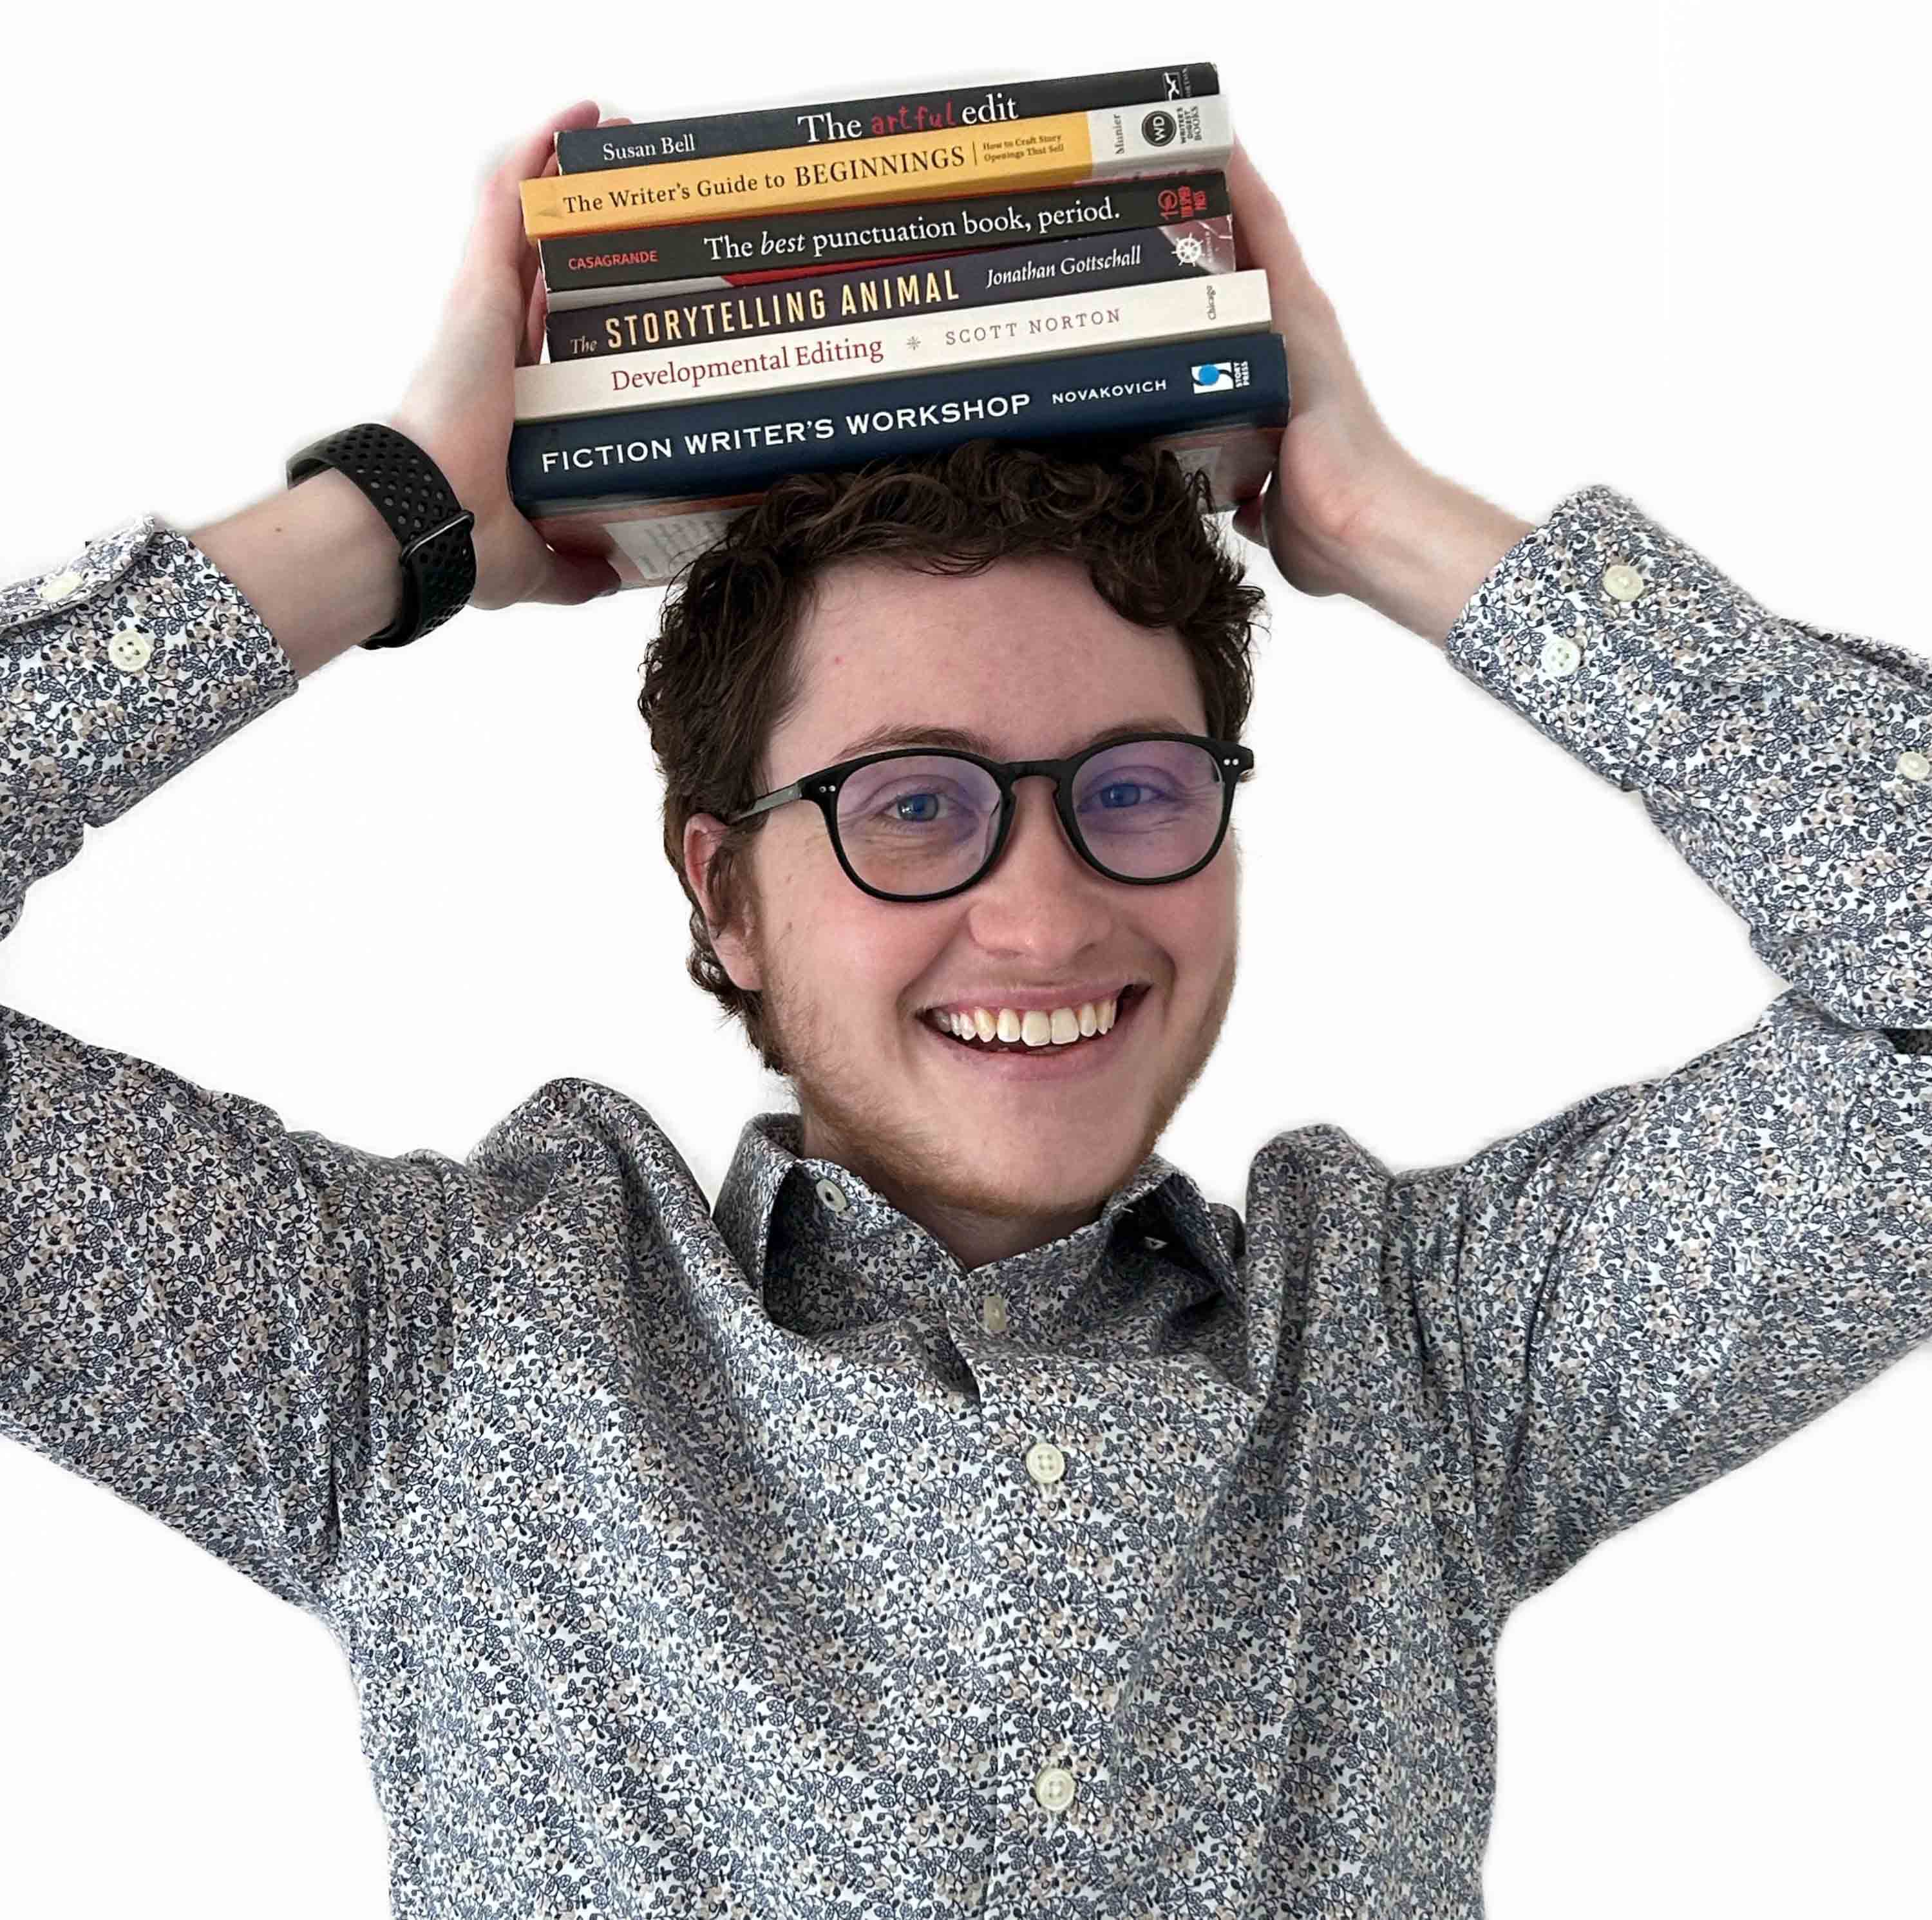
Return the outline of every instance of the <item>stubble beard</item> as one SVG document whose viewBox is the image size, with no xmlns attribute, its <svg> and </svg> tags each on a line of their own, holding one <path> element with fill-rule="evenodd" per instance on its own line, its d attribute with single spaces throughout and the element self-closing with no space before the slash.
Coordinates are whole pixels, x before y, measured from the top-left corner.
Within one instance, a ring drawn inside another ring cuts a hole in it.
<svg viewBox="0 0 1932 1920">
<path fill-rule="evenodd" d="M 1187 1046 L 1172 1058 L 1156 1086 L 1136 1145 L 1102 1177 L 1097 1191 L 1043 1191 L 1039 1180 L 1022 1190 L 990 1178 L 961 1150 L 956 1133 L 942 1115 L 910 1112 L 884 1100 L 878 1082 L 856 1072 L 809 995 L 798 992 L 766 954 L 759 955 L 766 1017 L 777 1040 L 802 1118 L 802 1157 L 829 1160 L 854 1172 L 903 1211 L 914 1195 L 930 1207 L 1006 1220 L 1052 1213 L 1091 1218 L 1153 1150 L 1213 1053 L 1232 1000 L 1237 967 L 1236 943 L 1231 942 L 1226 965 Z"/>
</svg>

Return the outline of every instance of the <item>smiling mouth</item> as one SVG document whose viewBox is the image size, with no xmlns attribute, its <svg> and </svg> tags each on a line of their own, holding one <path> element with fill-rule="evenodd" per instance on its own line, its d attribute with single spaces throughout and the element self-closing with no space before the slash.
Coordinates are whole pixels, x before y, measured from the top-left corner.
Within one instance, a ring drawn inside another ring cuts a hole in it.
<svg viewBox="0 0 1932 1920">
<path fill-rule="evenodd" d="M 1084 1033 L 1060 1042 L 1048 1036 L 1030 1044 L 1025 1038 L 982 1040 L 974 1030 L 968 1038 L 952 1030 L 944 1012 L 934 1011 L 920 1016 L 921 1022 L 958 1048 L 989 1057 L 998 1055 L 1028 1055 L 1042 1059 L 1063 1055 L 1079 1055 L 1109 1047 L 1112 1034 L 1127 1022 L 1133 1010 L 1148 990 L 1144 984 L 1135 983 L 1122 988 L 1114 997 L 1115 1012 L 1106 1032 Z"/>
</svg>

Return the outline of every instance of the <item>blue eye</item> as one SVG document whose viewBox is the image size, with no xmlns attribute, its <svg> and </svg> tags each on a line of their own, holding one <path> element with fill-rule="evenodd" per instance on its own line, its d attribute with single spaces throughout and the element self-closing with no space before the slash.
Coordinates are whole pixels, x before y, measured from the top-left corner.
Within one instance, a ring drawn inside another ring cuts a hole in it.
<svg viewBox="0 0 1932 1920">
<path fill-rule="evenodd" d="M 1116 781 L 1099 790 L 1098 800 L 1102 808 L 1113 809 L 1130 808 L 1140 803 L 1138 796 L 1150 791 L 1139 782 Z M 1123 795 L 1135 796 L 1126 798 L 1117 797 Z"/>
<path fill-rule="evenodd" d="M 922 824 L 931 821 L 938 816 L 938 796 L 929 791 L 902 795 L 893 803 L 895 817 L 909 824 Z M 923 802 L 923 810 L 905 811 L 908 807 L 920 809 Z"/>
</svg>

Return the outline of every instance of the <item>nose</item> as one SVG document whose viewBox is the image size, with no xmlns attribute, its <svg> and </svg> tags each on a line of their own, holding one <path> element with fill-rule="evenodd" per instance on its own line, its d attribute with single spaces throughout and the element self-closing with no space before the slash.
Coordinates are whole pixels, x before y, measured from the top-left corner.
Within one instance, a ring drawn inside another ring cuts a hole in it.
<svg viewBox="0 0 1932 1920">
<path fill-rule="evenodd" d="M 1013 821 L 994 867 L 964 896 L 973 937 L 986 950 L 1027 957 L 1046 971 L 1060 966 L 1106 934 L 1114 912 L 1109 881 L 1087 864 L 1070 844 L 1056 812 L 1052 782 L 1042 776 L 1024 776 L 1016 783 Z"/>
</svg>

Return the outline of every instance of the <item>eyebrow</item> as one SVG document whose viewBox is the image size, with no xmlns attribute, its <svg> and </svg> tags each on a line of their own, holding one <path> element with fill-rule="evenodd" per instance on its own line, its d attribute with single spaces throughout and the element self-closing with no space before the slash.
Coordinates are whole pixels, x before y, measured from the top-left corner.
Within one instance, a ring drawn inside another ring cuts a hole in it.
<svg viewBox="0 0 1932 1920">
<path fill-rule="evenodd" d="M 839 761 L 890 748 L 916 746 L 974 752 L 988 758 L 1003 759 L 993 741 L 976 731 L 941 726 L 916 726 L 889 722 L 849 742 L 836 757 Z M 1099 746 L 1132 736 L 1151 733 L 1193 733 L 1192 728 L 1170 716 L 1157 716 L 1128 720 L 1087 739 L 1082 745 Z"/>
</svg>

